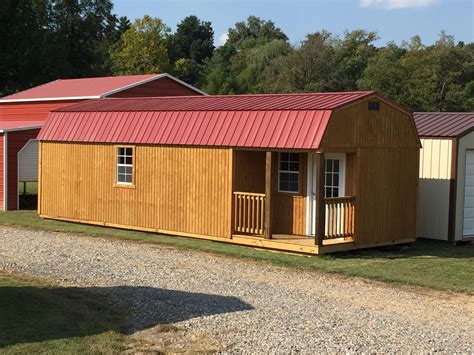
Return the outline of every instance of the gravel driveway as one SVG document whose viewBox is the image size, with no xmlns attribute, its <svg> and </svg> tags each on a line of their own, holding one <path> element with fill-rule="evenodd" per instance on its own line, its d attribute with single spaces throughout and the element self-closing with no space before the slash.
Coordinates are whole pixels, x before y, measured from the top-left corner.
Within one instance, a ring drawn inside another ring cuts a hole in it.
<svg viewBox="0 0 474 355">
<path fill-rule="evenodd" d="M 196 252 L 189 252 L 166 247 L 133 243 L 124 241 L 0 227 L 0 269 L 31 275 L 48 277 L 65 286 L 87 287 L 107 294 L 112 302 L 125 305 L 131 309 L 132 315 L 129 321 L 130 332 L 158 350 L 165 342 L 168 350 L 186 350 L 188 345 L 193 343 L 198 349 L 231 352 L 309 352 L 313 351 L 372 352 L 440 351 L 449 352 L 472 352 L 474 335 L 474 310 L 473 297 L 390 286 L 357 279 L 348 279 L 316 272 L 307 272 L 218 257 Z M 164 336 L 162 324 L 171 324 Z M 169 335 L 169 329 L 173 329 L 174 338 Z"/>
</svg>

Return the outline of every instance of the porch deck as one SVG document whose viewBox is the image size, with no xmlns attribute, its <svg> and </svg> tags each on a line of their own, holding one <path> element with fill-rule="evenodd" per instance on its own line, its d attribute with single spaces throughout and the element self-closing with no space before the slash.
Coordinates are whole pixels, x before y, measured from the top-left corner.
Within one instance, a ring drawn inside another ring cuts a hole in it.
<svg viewBox="0 0 474 355">
<path fill-rule="evenodd" d="M 353 249 L 353 238 L 345 238 L 324 240 L 322 246 L 315 245 L 315 239 L 310 237 L 281 234 L 273 234 L 272 239 L 268 239 L 256 236 L 242 235 L 237 234 L 232 236 L 233 243 L 239 244 L 267 249 L 278 250 L 282 251 L 303 253 L 316 255 L 326 253 Z"/>
</svg>

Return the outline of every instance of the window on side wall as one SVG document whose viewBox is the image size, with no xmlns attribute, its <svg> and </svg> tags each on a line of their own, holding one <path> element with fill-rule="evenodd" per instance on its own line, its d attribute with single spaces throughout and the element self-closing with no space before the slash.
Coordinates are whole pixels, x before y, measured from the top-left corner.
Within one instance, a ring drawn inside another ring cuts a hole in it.
<svg viewBox="0 0 474 355">
<path fill-rule="evenodd" d="M 299 176 L 300 164 L 299 153 L 279 153 L 279 179 L 278 184 L 279 192 L 295 193 L 299 193 Z"/>
<path fill-rule="evenodd" d="M 134 173 L 133 175 L 134 169 L 133 165 L 134 163 L 134 151 L 133 147 L 117 147 L 117 155 L 116 178 L 116 183 L 119 185 L 130 185 L 130 186 L 134 184 Z"/>
</svg>

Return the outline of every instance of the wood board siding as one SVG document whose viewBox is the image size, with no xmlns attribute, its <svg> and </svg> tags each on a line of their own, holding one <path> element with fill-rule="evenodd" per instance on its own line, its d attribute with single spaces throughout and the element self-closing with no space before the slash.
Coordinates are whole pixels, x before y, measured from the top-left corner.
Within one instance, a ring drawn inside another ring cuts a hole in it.
<svg viewBox="0 0 474 355">
<path fill-rule="evenodd" d="M 0 210 L 4 210 L 4 187 L 5 189 L 4 180 L 4 172 L 5 174 L 4 167 L 4 134 L 0 132 Z"/>
<path fill-rule="evenodd" d="M 300 153 L 300 167 L 299 182 L 300 190 L 297 194 L 278 192 L 278 168 L 279 164 L 278 153 L 273 153 L 272 159 L 274 163 L 272 173 L 272 198 L 273 218 L 272 229 L 274 234 L 281 234 L 306 235 L 306 216 L 307 206 L 306 202 L 307 186 L 307 153 Z"/>
<path fill-rule="evenodd" d="M 201 95 L 200 93 L 167 77 L 165 77 L 160 79 L 151 81 L 117 93 L 109 96 L 115 98 L 122 98 L 145 97 L 168 96 L 180 96 Z"/>
<path fill-rule="evenodd" d="M 358 155 L 358 190 L 356 194 L 356 215 L 355 219 L 356 229 L 355 244 L 369 244 L 406 239 L 415 239 L 417 234 L 418 174 L 418 168 L 419 152 L 417 148 L 386 149 L 382 148 L 360 148 Z"/>
<path fill-rule="evenodd" d="M 33 130 L 27 130 L 11 132 L 8 133 L 8 143 L 7 145 L 8 155 L 7 159 L 8 163 L 8 192 L 7 210 L 17 210 L 18 208 L 18 153 L 30 139 L 35 139 L 39 132 L 38 128 Z"/>
<path fill-rule="evenodd" d="M 51 110 L 58 109 L 78 102 L 81 100 L 63 100 L 59 101 L 31 102 L 0 103 L 0 120 L 19 121 L 37 121 L 41 122 L 45 121 L 48 115 Z"/>
<path fill-rule="evenodd" d="M 235 171 L 234 178 L 234 191 L 258 193 L 265 193 L 265 156 L 266 152 L 261 151 L 234 150 L 234 167 Z"/>
<path fill-rule="evenodd" d="M 115 154 L 116 146 L 109 144 L 84 144 L 43 142 L 40 146 L 41 166 L 41 187 L 40 213 L 47 216 L 89 222 L 101 222 L 112 225 L 157 230 L 179 234 L 189 234 L 225 238 L 230 238 L 231 178 L 231 149 L 149 146 L 136 145 L 135 150 L 135 188 L 115 187 Z"/>
<path fill-rule="evenodd" d="M 451 139 L 437 139 L 426 138 L 421 139 L 422 147 L 420 151 L 420 164 L 419 175 L 420 179 L 419 194 L 419 236 L 425 238 L 448 240 L 449 233 L 450 205 L 450 196 L 451 186 L 454 180 L 455 174 L 453 167 L 453 148 L 455 145 L 455 140 Z"/>
<path fill-rule="evenodd" d="M 357 150 L 357 155 L 353 157 L 353 176 L 349 176 L 352 180 L 353 190 L 351 195 L 355 196 L 355 223 L 356 233 L 354 239 L 356 245 L 371 245 L 400 240 L 414 240 L 417 235 L 418 211 L 418 186 L 420 141 L 417 134 L 412 115 L 381 99 L 369 98 L 334 111 L 320 145 L 324 152 Z M 372 99 L 380 102 L 380 111 L 368 111 L 368 103 Z"/>
<path fill-rule="evenodd" d="M 395 108 L 391 105 L 383 101 L 379 100 L 380 104 L 380 111 L 368 111 L 368 102 L 376 99 L 369 98 L 340 109 L 333 112 L 326 131 L 321 142 L 321 146 L 328 151 L 332 148 L 382 147 L 420 147 L 420 143 L 416 131 L 413 119 L 411 115 Z"/>
</svg>

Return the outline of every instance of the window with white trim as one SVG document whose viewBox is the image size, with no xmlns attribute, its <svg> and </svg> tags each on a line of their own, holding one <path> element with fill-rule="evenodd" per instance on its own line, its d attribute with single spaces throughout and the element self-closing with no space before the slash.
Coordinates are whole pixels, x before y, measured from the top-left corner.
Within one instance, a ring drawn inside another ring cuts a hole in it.
<svg viewBox="0 0 474 355">
<path fill-rule="evenodd" d="M 325 192 L 325 198 L 340 197 L 340 181 L 341 165 L 339 159 L 325 159 L 325 186 L 324 184 Z"/>
<path fill-rule="evenodd" d="M 300 160 L 299 153 L 279 153 L 279 178 L 278 187 L 280 192 L 299 193 L 299 180 Z"/>
<path fill-rule="evenodd" d="M 117 184 L 133 185 L 133 147 L 117 147 Z"/>
</svg>

